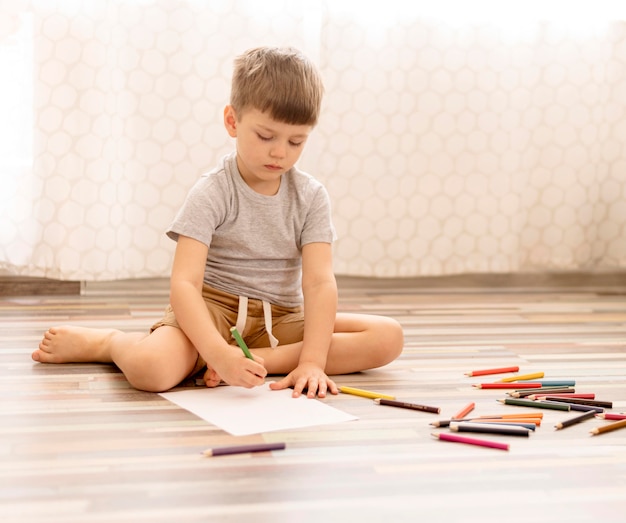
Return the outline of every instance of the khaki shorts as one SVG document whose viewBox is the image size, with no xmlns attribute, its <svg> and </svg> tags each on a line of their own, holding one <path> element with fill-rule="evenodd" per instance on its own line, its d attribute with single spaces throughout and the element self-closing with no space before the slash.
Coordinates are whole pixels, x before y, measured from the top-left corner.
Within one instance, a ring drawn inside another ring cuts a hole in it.
<svg viewBox="0 0 626 523">
<path fill-rule="evenodd" d="M 202 293 L 206 306 L 216 327 L 225 340 L 234 345 L 236 342 L 232 337 L 230 330 L 237 322 L 239 302 L 239 297 L 204 285 Z M 302 307 L 284 307 L 271 304 L 272 332 L 281 345 L 302 341 L 304 329 L 304 318 Z M 243 339 L 250 348 L 263 348 L 271 346 L 265 326 L 265 321 L 262 301 L 250 298 L 248 301 L 247 316 L 244 329 L 241 333 Z M 151 327 L 150 333 L 162 326 L 170 326 L 180 328 L 171 306 L 168 306 L 162 319 L 157 322 Z M 199 354 L 198 359 L 190 377 L 206 367 L 206 363 Z"/>
</svg>

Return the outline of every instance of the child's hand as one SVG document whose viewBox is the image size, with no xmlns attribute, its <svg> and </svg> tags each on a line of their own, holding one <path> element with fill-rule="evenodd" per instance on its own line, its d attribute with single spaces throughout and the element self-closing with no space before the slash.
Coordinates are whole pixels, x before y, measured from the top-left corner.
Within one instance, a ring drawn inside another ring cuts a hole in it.
<svg viewBox="0 0 626 523">
<path fill-rule="evenodd" d="M 278 382 L 269 384 L 272 390 L 278 390 L 293 387 L 293 397 L 299 397 L 303 392 L 307 388 L 307 397 L 312 398 L 317 396 L 321 398 L 326 396 L 327 390 L 334 394 L 338 394 L 338 390 L 336 385 L 325 373 L 321 368 L 314 364 L 310 363 L 302 363 L 284 378 Z"/>
<path fill-rule="evenodd" d="M 216 375 L 229 385 L 251 388 L 261 385 L 265 382 L 267 371 L 264 366 L 264 359 L 253 354 L 254 360 L 250 360 L 244 356 L 240 349 L 229 346 L 229 350 L 222 354 L 220 358 L 215 358 L 212 362 L 212 366 Z"/>
</svg>

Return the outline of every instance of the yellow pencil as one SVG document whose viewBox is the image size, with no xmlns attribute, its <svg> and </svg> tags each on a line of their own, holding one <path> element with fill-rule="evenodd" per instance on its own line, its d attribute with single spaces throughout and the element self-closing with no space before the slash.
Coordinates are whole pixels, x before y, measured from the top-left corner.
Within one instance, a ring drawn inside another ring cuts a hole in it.
<svg viewBox="0 0 626 523">
<path fill-rule="evenodd" d="M 507 383 L 524 380 L 532 380 L 544 377 L 544 372 L 538 372 L 524 375 L 517 375 L 503 378 L 498 382 Z"/>
<path fill-rule="evenodd" d="M 339 391 L 346 394 L 350 394 L 363 397 L 374 399 L 380 398 L 381 399 L 396 400 L 395 396 L 388 395 L 364 390 L 350 387 L 343 386 L 339 386 Z"/>
</svg>

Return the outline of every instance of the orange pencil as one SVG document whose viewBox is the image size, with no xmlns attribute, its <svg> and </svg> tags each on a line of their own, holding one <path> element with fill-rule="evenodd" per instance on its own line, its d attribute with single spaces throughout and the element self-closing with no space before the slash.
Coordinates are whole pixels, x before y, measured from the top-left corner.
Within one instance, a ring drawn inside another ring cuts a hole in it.
<svg viewBox="0 0 626 523">
<path fill-rule="evenodd" d="M 512 372 L 519 372 L 519 366 L 511 366 L 513 367 L 496 368 L 471 371 L 464 374 L 467 376 L 479 376 L 486 375 L 503 373 Z"/>
<path fill-rule="evenodd" d="M 542 420 L 539 418 L 505 418 L 479 418 L 474 418 L 469 421 L 475 421 L 487 423 L 530 423 L 540 426 Z"/>
<path fill-rule="evenodd" d="M 601 434 L 607 432 L 626 427 L 626 419 L 618 421 L 592 429 L 589 434 L 596 435 Z"/>
<path fill-rule="evenodd" d="M 539 412 L 523 413 L 511 413 L 501 414 L 485 415 L 479 416 L 479 418 L 486 419 L 505 419 L 526 418 L 539 418 L 539 419 L 543 418 L 543 413 Z"/>
<path fill-rule="evenodd" d="M 495 420 L 503 422 L 517 422 L 517 421 L 533 423 L 537 426 L 539 426 L 543 417 L 543 413 L 539 412 L 531 413 L 495 414 L 463 419 L 463 421 L 472 421 L 479 422 Z M 451 419 L 449 420 L 440 420 L 430 423 L 436 427 L 448 427 L 451 422 L 460 421 L 460 420 Z"/>
<path fill-rule="evenodd" d="M 475 408 L 475 404 L 476 403 L 472 402 L 467 405 L 460 411 L 451 418 L 454 419 L 460 419 L 466 417 L 466 415 L 470 413 Z"/>
</svg>

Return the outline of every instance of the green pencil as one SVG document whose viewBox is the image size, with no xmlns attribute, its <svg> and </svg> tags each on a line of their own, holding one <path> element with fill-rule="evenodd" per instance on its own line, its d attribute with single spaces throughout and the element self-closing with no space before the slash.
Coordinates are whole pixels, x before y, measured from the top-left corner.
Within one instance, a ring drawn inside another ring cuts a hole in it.
<svg viewBox="0 0 626 523">
<path fill-rule="evenodd" d="M 508 398 L 498 400 L 498 401 L 507 405 L 526 406 L 524 407 L 543 408 L 548 409 L 570 411 L 570 405 L 563 403 L 552 402 L 544 401 L 538 401 L 522 399 Z"/>
<path fill-rule="evenodd" d="M 248 348 L 243 339 L 239 333 L 236 327 L 232 327 L 230 330 L 233 337 L 236 341 L 239 346 L 242 350 L 245 356 L 249 359 L 253 360 L 253 358 Z"/>
</svg>

